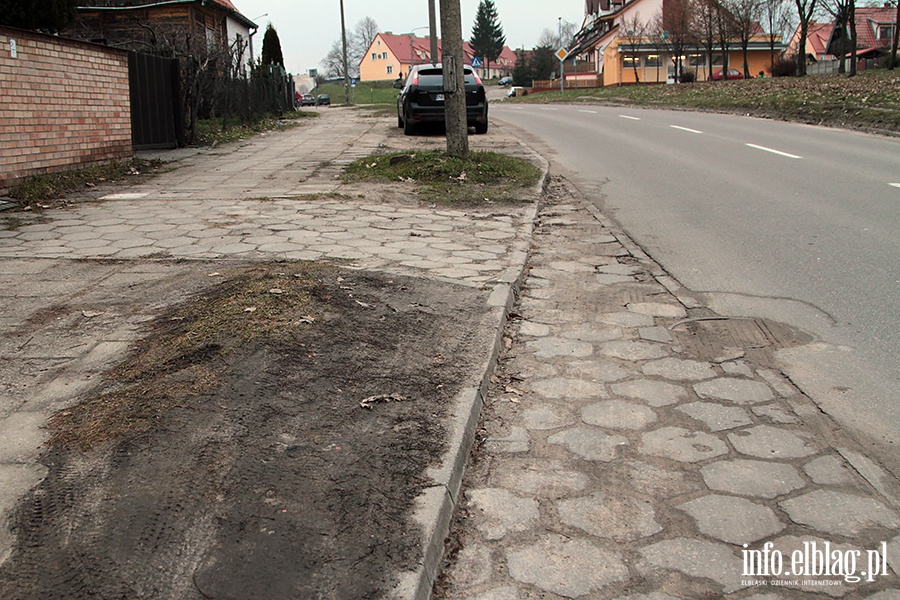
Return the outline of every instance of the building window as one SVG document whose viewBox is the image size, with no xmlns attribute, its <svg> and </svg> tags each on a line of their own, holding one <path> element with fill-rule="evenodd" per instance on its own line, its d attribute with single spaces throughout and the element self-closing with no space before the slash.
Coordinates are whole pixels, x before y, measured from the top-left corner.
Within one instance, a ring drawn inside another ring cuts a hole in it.
<svg viewBox="0 0 900 600">
<path fill-rule="evenodd" d="M 688 63 L 690 67 L 695 68 L 702 68 L 706 67 L 706 55 L 699 54 L 689 55 Z"/>
<path fill-rule="evenodd" d="M 392 65 L 388 65 L 386 68 L 386 73 L 388 74 L 392 74 L 393 70 L 393 69 Z"/>
<path fill-rule="evenodd" d="M 645 57 L 644 65 L 649 68 L 653 68 L 661 66 L 660 60 L 660 56 L 657 54 L 650 54 Z"/>
<path fill-rule="evenodd" d="M 387 59 L 387 54 L 385 51 L 383 54 L 382 52 L 381 58 L 385 60 Z"/>
<path fill-rule="evenodd" d="M 722 54 L 716 54 L 713 56 L 713 60 L 712 65 L 721 67 L 724 63 Z"/>
<path fill-rule="evenodd" d="M 640 61 L 640 57 L 635 57 L 627 56 L 623 58 L 623 64 L 624 68 L 639 68 L 641 64 Z"/>
<path fill-rule="evenodd" d="M 372 53 L 371 58 L 374 62 L 375 59 L 376 61 L 378 56 L 377 53 Z"/>
<path fill-rule="evenodd" d="M 876 39 L 881 40 L 889 40 L 893 38 L 893 25 L 877 25 Z"/>
</svg>

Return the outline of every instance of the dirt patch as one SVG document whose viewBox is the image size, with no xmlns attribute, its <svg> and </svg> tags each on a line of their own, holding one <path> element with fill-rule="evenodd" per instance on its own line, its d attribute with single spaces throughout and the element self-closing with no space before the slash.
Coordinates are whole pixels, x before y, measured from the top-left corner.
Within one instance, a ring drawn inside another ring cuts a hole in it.
<svg viewBox="0 0 900 600">
<path fill-rule="evenodd" d="M 423 472 L 442 452 L 444 408 L 470 377 L 481 356 L 477 323 L 486 315 L 484 291 L 438 282 L 282 262 L 228 271 L 222 283 L 158 317 L 131 358 L 109 373 L 99 393 L 53 419 L 54 442 L 42 459 L 50 474 L 20 505 L 10 523 L 17 540 L 12 556 L 0 568 L 0 598 L 379 598 L 394 585 L 391 574 L 416 566 L 419 534 L 409 521 L 414 499 L 427 483 Z M 363 398 L 394 393 L 395 400 L 361 408 Z M 103 400 L 117 392 L 123 410 L 107 410 Z"/>
</svg>

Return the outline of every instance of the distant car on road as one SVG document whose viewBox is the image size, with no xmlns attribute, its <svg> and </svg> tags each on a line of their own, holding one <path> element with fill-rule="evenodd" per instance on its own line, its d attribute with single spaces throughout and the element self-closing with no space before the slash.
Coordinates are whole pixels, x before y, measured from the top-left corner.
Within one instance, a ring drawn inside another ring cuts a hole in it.
<svg viewBox="0 0 900 600">
<path fill-rule="evenodd" d="M 744 79 L 744 76 L 742 72 L 736 69 L 728 69 L 728 80 L 737 80 Z M 724 70 L 720 69 L 713 72 L 712 76 L 712 80 L 717 81 L 721 81 L 723 78 L 723 71 Z"/>
<path fill-rule="evenodd" d="M 316 99 L 313 95 L 309 94 L 302 94 L 300 100 L 300 106 L 316 106 Z"/>
<path fill-rule="evenodd" d="M 327 94 L 320 94 L 316 99 L 316 106 L 330 106 L 331 102 L 331 97 Z"/>
<path fill-rule="evenodd" d="M 417 65 L 411 69 L 405 83 L 397 82 L 394 87 L 401 89 L 397 102 L 398 127 L 403 127 L 405 135 L 413 135 L 418 124 L 427 122 L 443 123 L 445 118 L 445 98 L 442 65 Z M 475 128 L 475 134 L 485 134 L 488 130 L 488 101 L 485 89 L 479 77 L 468 64 L 464 69 L 464 78 L 467 126 Z"/>
<path fill-rule="evenodd" d="M 511 85 L 513 81 L 512 77 L 503 77 L 498 81 L 498 85 L 503 86 L 507 86 Z"/>
<path fill-rule="evenodd" d="M 524 87 L 518 86 L 512 86 L 507 93 L 507 97 L 520 97 L 528 95 L 528 90 Z"/>
</svg>

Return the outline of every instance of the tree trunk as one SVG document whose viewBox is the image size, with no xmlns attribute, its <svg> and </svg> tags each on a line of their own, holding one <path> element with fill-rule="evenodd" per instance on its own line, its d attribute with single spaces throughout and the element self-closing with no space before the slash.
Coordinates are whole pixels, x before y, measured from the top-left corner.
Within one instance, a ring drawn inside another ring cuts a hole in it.
<svg viewBox="0 0 900 600">
<path fill-rule="evenodd" d="M 850 77 L 856 76 L 858 67 L 857 63 L 858 59 L 857 48 L 857 35 L 855 19 L 855 0 L 850 0 L 849 5 L 849 18 L 850 32 L 851 54 Z"/>
<path fill-rule="evenodd" d="M 347 56 L 347 41 L 344 12 L 344 4 L 343 0 L 340 0 L 342 35 L 342 46 L 343 50 L 342 55 L 342 61 L 344 76 L 344 82 L 345 102 L 348 106 L 350 103 L 349 88 L 350 90 L 349 81 L 348 65 Z"/>
<path fill-rule="evenodd" d="M 442 42 L 442 60 L 445 82 L 445 118 L 447 145 L 447 154 L 453 157 L 468 158 L 468 147 L 466 109 L 466 98 L 464 80 L 464 67 L 460 0 L 440 0 L 440 15 Z M 448 75 L 454 76 L 448 81 Z"/>
<path fill-rule="evenodd" d="M 891 49 L 889 69 L 893 70 L 897 62 L 898 42 L 900 42 L 900 0 L 897 3 L 897 12 L 895 22 Z"/>
</svg>

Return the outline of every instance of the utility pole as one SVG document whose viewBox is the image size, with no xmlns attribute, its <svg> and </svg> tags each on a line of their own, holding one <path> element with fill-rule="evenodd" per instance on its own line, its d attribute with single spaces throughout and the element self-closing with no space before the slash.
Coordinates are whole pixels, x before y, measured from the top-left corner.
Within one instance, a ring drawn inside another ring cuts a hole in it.
<svg viewBox="0 0 900 600">
<path fill-rule="evenodd" d="M 438 44 L 438 35 L 436 23 L 436 15 L 435 0 L 429 0 L 429 21 L 430 43 L 430 50 L 431 62 L 435 63 L 439 57 Z"/>
<path fill-rule="evenodd" d="M 342 55 L 344 78 L 345 104 L 350 104 L 350 91 L 347 55 L 347 39 L 346 32 L 343 0 L 340 1 L 342 35 L 342 47 L 343 51 Z"/>
<path fill-rule="evenodd" d="M 464 82 L 464 64 L 460 0 L 440 0 L 440 14 L 442 42 L 442 59 L 445 100 L 445 118 L 447 145 L 447 154 L 452 157 L 468 158 L 468 147 L 466 109 L 466 98 Z"/>
</svg>

